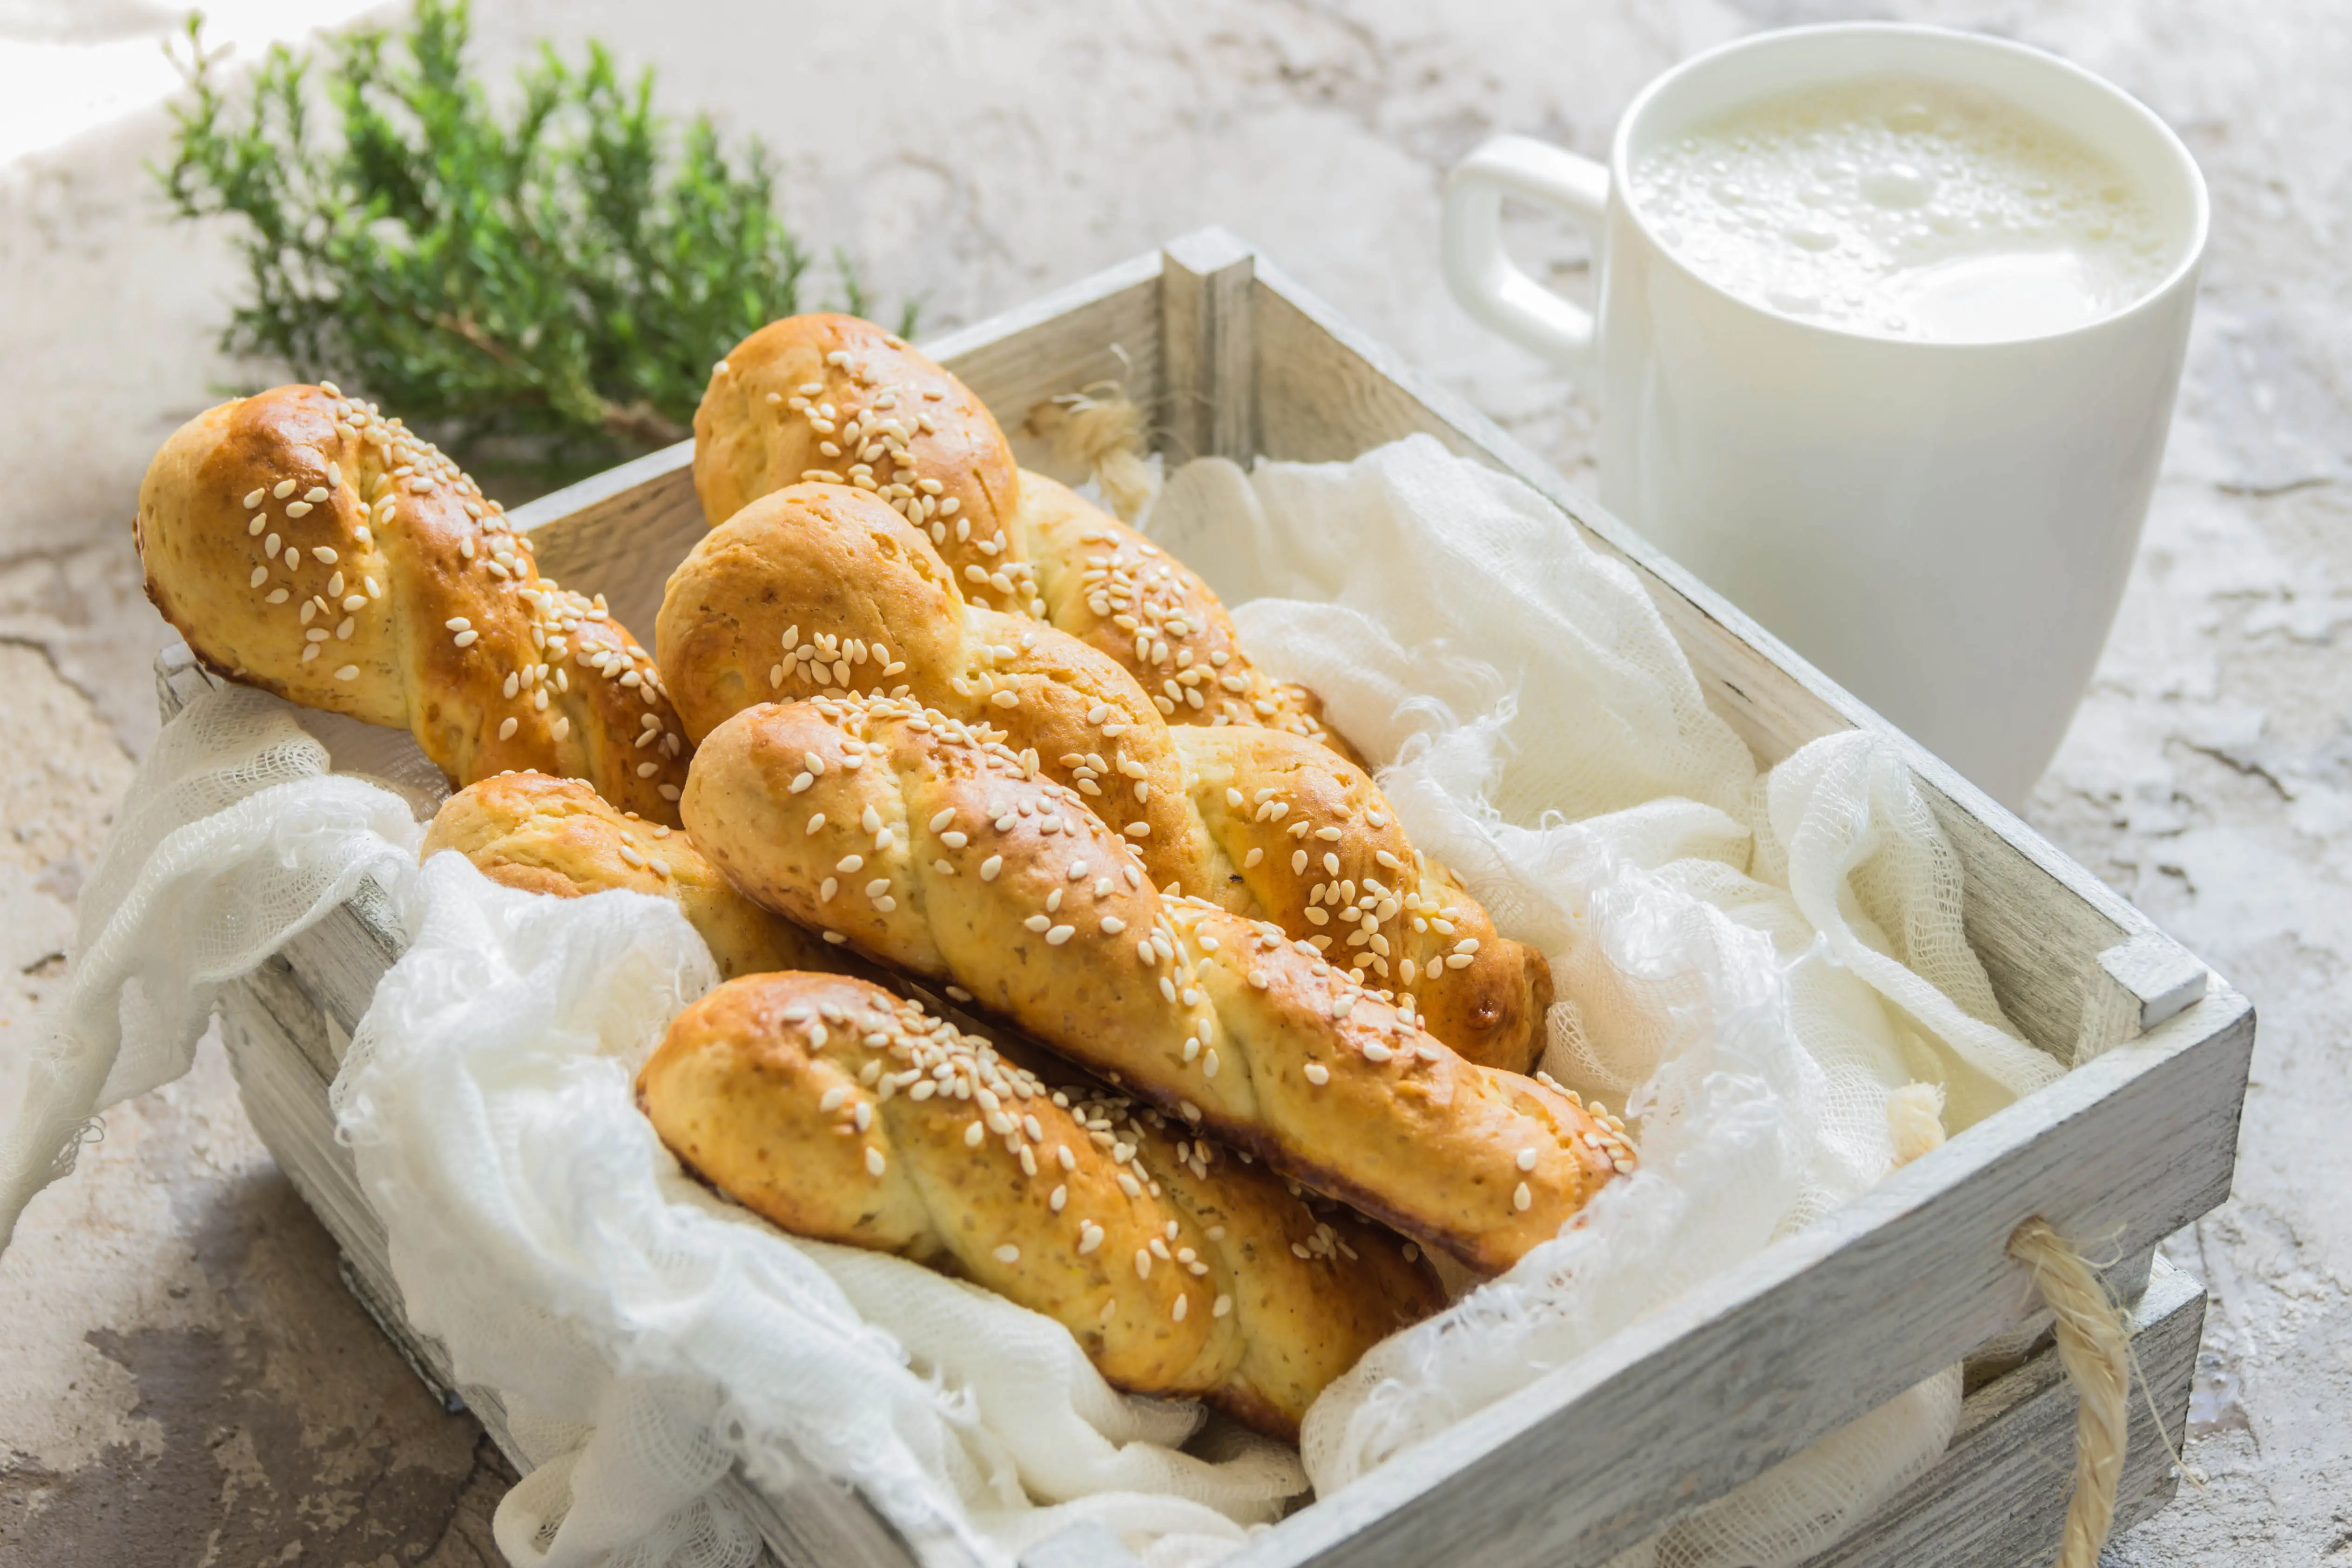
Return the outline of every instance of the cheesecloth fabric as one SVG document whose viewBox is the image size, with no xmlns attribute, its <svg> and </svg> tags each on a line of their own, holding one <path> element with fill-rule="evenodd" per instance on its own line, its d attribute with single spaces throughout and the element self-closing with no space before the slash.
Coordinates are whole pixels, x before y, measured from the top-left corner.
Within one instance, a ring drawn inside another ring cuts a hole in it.
<svg viewBox="0 0 2352 1568">
<path fill-rule="evenodd" d="M 502 1407 L 530 1469 L 498 1511 L 500 1549 L 527 1568 L 740 1568 L 758 1542 L 723 1479 L 736 1469 L 773 1494 L 818 1477 L 857 1483 L 900 1531 L 996 1564 L 1079 1517 L 1101 1521 L 1151 1568 L 1213 1562 L 1306 1486 L 1341 1486 L 1838 1202 L 2057 1070 L 2009 1029 L 1960 931 L 1958 868 L 1901 764 L 1867 735 L 1821 740 L 1761 776 L 1739 739 L 1706 708 L 1696 680 L 1632 573 L 1583 545 L 1534 493 L 1416 438 L 1342 465 L 1193 464 L 1173 477 L 1151 526 L 1224 591 L 1264 661 L 1321 689 L 1336 722 L 1363 746 L 1419 842 L 1459 869 L 1507 932 L 1539 945 L 1556 967 L 1548 1069 L 1637 1123 L 1642 1169 L 1604 1191 L 1586 1222 L 1426 1324 L 1387 1342 L 1316 1405 L 1300 1458 L 1178 1406 L 1118 1396 L 1050 1321 L 898 1260 L 787 1239 L 686 1180 L 629 1102 L 629 1075 L 674 1013 L 716 980 L 707 950 L 671 904 L 622 893 L 554 901 L 499 889 L 453 855 L 416 867 L 419 824 L 441 792 L 404 737 L 298 710 L 241 687 L 205 695 L 164 729 L 84 898 L 68 985 L 46 1041 L 16 1069 L 24 1101 L 0 1145 L 0 1236 L 37 1188 L 67 1170 L 97 1111 L 184 1071 L 218 990 L 368 883 L 388 895 L 409 941 L 362 1020 L 333 1090 L 340 1129 L 381 1218 L 409 1318 L 446 1344 L 461 1385 Z M 1876 1411 L 1638 1549 L 1628 1567 L 1790 1563 L 1829 1541 L 1942 1449 L 1958 1412 L 1958 1377 L 1941 1376 Z"/>
<path fill-rule="evenodd" d="M 1559 999 L 1549 1016 L 1548 1071 L 1635 1124 L 1642 1157 L 1637 1173 L 1605 1188 L 1581 1223 L 1433 1320 L 1386 1341 L 1317 1403 L 1305 1424 L 1304 1459 L 1319 1492 L 1353 1482 L 1696 1283 L 1861 1193 L 1898 1164 L 2057 1075 L 2058 1064 L 2015 1033 L 1962 932 L 1960 866 L 1893 748 L 1864 731 L 1828 736 L 1761 773 L 1741 739 L 1706 706 L 1696 676 L 1633 572 L 1584 543 L 1531 488 L 1416 436 L 1342 465 L 1193 463 L 1175 473 L 1150 517 L 1150 530 L 1225 597 L 1257 661 L 1318 691 L 1336 727 L 1386 765 L 1379 777 L 1418 845 L 1456 869 L 1506 933 L 1538 946 L 1552 964 Z M 1942 1453 L 1958 1416 L 1957 1367 L 1818 1443 L 1627 1556 L 1625 1568 L 1773 1568 L 1822 1550 Z"/>
</svg>

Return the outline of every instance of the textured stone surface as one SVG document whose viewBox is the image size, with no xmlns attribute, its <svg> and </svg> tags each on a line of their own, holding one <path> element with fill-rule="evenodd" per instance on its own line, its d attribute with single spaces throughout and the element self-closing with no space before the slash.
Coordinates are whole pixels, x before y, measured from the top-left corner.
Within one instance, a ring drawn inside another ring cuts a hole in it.
<svg viewBox="0 0 2352 1568">
<path fill-rule="evenodd" d="M 813 237 L 861 250 L 889 293 L 921 293 L 934 328 L 973 318 L 1204 222 L 1224 222 L 1579 476 L 1589 467 L 1591 420 L 1551 374 L 1473 329 L 1443 297 L 1432 236 L 1442 171 L 1492 131 L 1529 130 L 1592 153 L 1642 80 L 1694 49 L 1758 26 L 1870 14 L 1987 28 L 2053 48 L 2123 83 L 2183 131 L 2214 186 L 2215 241 L 2168 470 L 2099 681 L 2029 814 L 2252 994 L 2263 1010 L 2235 1199 L 2170 1246 L 2213 1295 L 2189 1462 L 2202 1484 L 2108 1553 L 2113 1564 L 2352 1562 L 2352 1145 L 2339 1132 L 2352 1097 L 2352 322 L 2340 255 L 2352 235 L 2352 14 L 2334 0 L 1908 0 L 1855 6 L 1801 0 L 1506 0 L 1044 5 L 1005 0 L 832 6 L 480 0 L 486 47 L 510 59 L 535 37 L 602 35 L 660 69 L 670 102 L 709 104 L 777 147 L 790 209 Z M 493 1563 L 488 1513 L 509 1478 L 472 1425 L 433 1405 L 336 1281 L 331 1249 L 247 1128 L 216 1050 L 188 1080 L 116 1111 L 74 1178 L 37 1200 L 0 1266 L 0 1563 Z M 139 167 L 163 146 L 160 112 L 133 110 L 0 169 L 0 1061 L 58 975 L 75 897 L 153 719 L 146 664 L 162 629 L 138 594 L 126 524 L 145 457 L 237 371 L 209 347 L 236 273 L 218 238 L 165 228 Z M 0 6 L 0 68 L 27 41 L 119 43 L 161 33 L 167 6 L 32 0 Z M 1572 234 L 1528 225 L 1522 248 L 1572 287 L 1585 264 Z"/>
</svg>

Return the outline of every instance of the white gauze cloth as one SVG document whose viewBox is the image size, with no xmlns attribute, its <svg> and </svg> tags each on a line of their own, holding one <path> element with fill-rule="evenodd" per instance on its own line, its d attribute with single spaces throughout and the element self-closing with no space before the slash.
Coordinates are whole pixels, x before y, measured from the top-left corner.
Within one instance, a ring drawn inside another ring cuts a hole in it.
<svg viewBox="0 0 2352 1568">
<path fill-rule="evenodd" d="M 777 1490 L 805 1466 L 857 1486 L 909 1538 L 959 1542 L 981 1563 L 997 1564 L 1080 1518 L 1101 1521 L 1152 1568 L 1186 1568 L 1226 1555 L 1307 1485 L 1291 1449 L 1221 1423 L 1213 1461 L 1180 1450 L 1203 1421 L 1198 1406 L 1118 1395 L 1054 1321 L 905 1260 L 789 1238 L 687 1179 L 632 1102 L 631 1076 L 677 1011 L 718 981 L 707 947 L 670 902 L 621 892 L 564 901 L 500 888 L 453 853 L 418 868 L 419 822 L 441 791 L 419 784 L 405 737 L 331 720 L 240 686 L 204 695 L 163 728 L 84 898 L 66 998 L 34 1060 L 16 1065 L 26 1096 L 0 1141 L 5 1225 L 70 1162 L 95 1112 L 184 1072 L 218 990 L 370 880 L 388 894 L 410 938 L 360 1023 L 332 1091 L 339 1128 L 390 1239 L 393 1269 L 411 1322 L 446 1346 L 459 1386 L 496 1396 L 531 1468 L 497 1511 L 496 1540 L 518 1568 L 750 1568 L 761 1546 L 751 1524 L 713 1490 L 732 1467 Z M 316 728 L 398 789 L 334 773 Z"/>
<path fill-rule="evenodd" d="M 1582 1224 L 1428 1322 L 1387 1340 L 1316 1403 L 1306 1422 L 1304 1458 L 1319 1492 L 1347 1485 L 1524 1384 L 1530 1367 L 1564 1364 L 1647 1310 L 1861 1193 L 1900 1162 L 2057 1075 L 2058 1066 L 2008 1025 L 1962 930 L 1960 867 L 1899 757 L 1866 732 L 1818 739 L 1762 777 L 1743 742 L 1706 704 L 1695 674 L 1633 572 L 1592 549 L 1532 489 L 1418 435 L 1341 465 L 1192 463 L 1171 478 L 1148 528 L 1226 598 L 1256 661 L 1319 692 L 1335 727 L 1386 765 L 1379 778 L 1418 845 L 1458 872 L 1507 934 L 1537 945 L 1552 963 L 1557 990 L 1544 1064 L 1554 1076 L 1638 1121 L 1639 1171 L 1603 1190 Z M 1825 1546 L 1942 1453 L 1958 1416 L 1957 1367 L 1826 1438 L 1627 1557 L 1682 1568 L 1792 1563 Z"/>
</svg>

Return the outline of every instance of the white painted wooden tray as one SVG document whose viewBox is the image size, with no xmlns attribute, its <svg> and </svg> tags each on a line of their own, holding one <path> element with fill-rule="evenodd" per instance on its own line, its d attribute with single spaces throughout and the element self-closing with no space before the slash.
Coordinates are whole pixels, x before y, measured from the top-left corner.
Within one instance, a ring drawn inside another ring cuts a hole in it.
<svg viewBox="0 0 2352 1568">
<path fill-rule="evenodd" d="M 1735 1268 L 1458 1427 L 1403 1468 L 1299 1510 L 1234 1559 L 1237 1568 L 1381 1568 L 1397 1563 L 1594 1565 L 2024 1321 L 2033 1298 L 2004 1243 L 2021 1221 L 2038 1214 L 2110 1266 L 2109 1285 L 2136 1304 L 2136 1354 L 2150 1398 L 2137 1399 L 2117 1525 L 2162 1507 L 2176 1482 L 2156 1418 L 2176 1444 L 2184 1420 L 2204 1303 L 2193 1283 L 2151 1259 L 2157 1242 L 2227 1196 L 2254 1026 L 2250 1004 L 2092 876 L 1914 744 L 1897 737 L 1966 868 L 1968 930 L 2012 1020 L 2072 1071 L 1897 1173 L 1859 1201 Z M 1039 401 L 1112 378 L 1166 420 L 1171 454 L 1338 460 L 1416 431 L 1526 479 L 1595 544 L 1630 562 L 1652 591 L 1716 706 L 1768 766 L 1822 733 L 1885 723 L 1615 520 L 1595 510 L 1485 418 L 1411 372 L 1231 235 L 1212 229 L 927 346 L 1014 429 Z M 425 1378 L 446 1391 L 446 1361 L 404 1324 L 378 1223 L 333 1135 L 325 1093 L 351 1030 L 401 945 L 383 900 L 368 890 L 303 936 L 224 1002 L 225 1033 L 256 1128 L 344 1249 L 346 1280 Z M 1984 1565 L 2050 1561 L 2063 1508 L 2074 1402 L 2047 1351 L 2005 1368 L 1974 1364 L 1960 1436 L 1946 1458 L 1822 1563 Z M 548 574 L 581 591 L 604 592 L 623 622 L 648 632 L 667 573 L 705 529 L 681 444 L 519 509 Z M 930 1568 L 968 1560 L 948 1542 L 902 1540 L 848 1490 L 811 1477 L 781 1497 L 734 1488 L 790 1568 Z M 1099 1528 L 1060 1535 L 1028 1552 L 1024 1568 L 1131 1562 Z M 158 664 L 167 713 L 207 679 L 179 648 Z M 494 1399 L 462 1390 L 494 1437 L 513 1451 Z"/>
</svg>

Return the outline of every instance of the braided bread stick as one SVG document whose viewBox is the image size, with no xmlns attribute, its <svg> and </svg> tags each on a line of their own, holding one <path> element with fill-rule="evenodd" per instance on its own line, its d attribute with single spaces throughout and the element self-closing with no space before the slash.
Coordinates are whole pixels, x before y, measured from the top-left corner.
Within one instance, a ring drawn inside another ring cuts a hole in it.
<svg viewBox="0 0 2352 1568">
<path fill-rule="evenodd" d="M 448 849 L 464 854 L 494 883 L 529 892 L 572 898 L 606 890 L 627 890 L 672 899 L 702 937 L 723 977 L 788 969 L 843 970 L 856 960 L 799 926 L 749 902 L 734 890 L 680 831 L 620 812 L 580 781 L 517 771 L 478 781 L 449 797 L 427 829 L 419 861 Z"/>
<path fill-rule="evenodd" d="M 1138 1393 L 1201 1396 L 1259 1429 L 1295 1441 L 1307 1406 L 1375 1342 L 1443 1304 L 1435 1280 L 1408 1245 L 1339 1208 L 1320 1218 L 1275 1177 L 1113 1092 L 1057 1088 L 915 1004 L 853 977 L 778 973 L 729 982 L 682 1012 L 637 1078 L 637 1102 L 682 1165 L 755 1212 L 795 1234 L 905 1255 L 966 1278 L 1064 1323 L 1109 1382 Z"/>
<path fill-rule="evenodd" d="M 142 485 L 135 529 L 148 595 L 209 669 L 303 705 L 407 730 L 456 786 L 518 768 L 584 779 L 615 806 L 674 824 L 688 750 L 652 659 L 593 601 L 538 577 L 530 542 L 450 460 L 399 423 L 328 386 L 289 385 L 215 407 L 181 427 L 153 459 Z"/>
<path fill-rule="evenodd" d="M 905 695 L 968 722 L 1003 727 L 1013 747 L 1034 754 L 1042 775 L 1077 791 L 1106 823 L 1135 841 L 1154 882 L 1274 923 L 1371 981 L 1415 998 L 1426 1027 L 1475 1061 L 1524 1071 L 1539 1051 L 1551 980 L 1540 954 L 1498 936 L 1486 914 L 1448 871 L 1418 854 L 1372 779 L 1347 758 L 1304 737 L 1259 726 L 1170 726 L 1123 669 L 1096 648 L 1045 625 L 968 604 L 929 539 L 875 497 L 846 486 L 791 486 L 754 501 L 698 543 L 670 578 L 656 626 L 656 647 L 688 734 L 700 738 L 739 709 L 768 698 L 846 691 Z"/>
<path fill-rule="evenodd" d="M 929 536 L 969 599 L 988 608 L 1036 617 L 1077 636 L 1129 670 L 1171 723 L 1265 725 L 1347 747 L 1322 725 L 1320 701 L 1304 687 L 1274 679 L 1254 667 L 1221 601 L 1199 577 L 1129 528 L 1053 480 L 1017 467 L 1009 444 L 986 407 L 951 374 L 894 335 L 855 317 L 818 312 L 776 321 L 748 337 L 718 365 L 696 416 L 695 482 L 709 521 L 721 525 L 758 497 L 802 481 L 851 484 L 872 489 Z"/>
<path fill-rule="evenodd" d="M 690 833 L 721 872 L 748 897 L 903 972 L 948 985 L 1055 1051 L 1277 1169 L 1484 1271 L 1499 1271 L 1570 1219 L 1601 1184 L 1633 1162 L 1622 1128 L 1538 1082 L 1467 1062 L 1417 1025 L 1410 998 L 1366 989 L 1281 930 L 1151 886 L 1129 842 L 1103 827 L 1075 792 L 1040 779 L 998 737 L 901 699 L 842 697 L 748 709 L 714 731 L 698 753 L 683 803 Z"/>
</svg>

